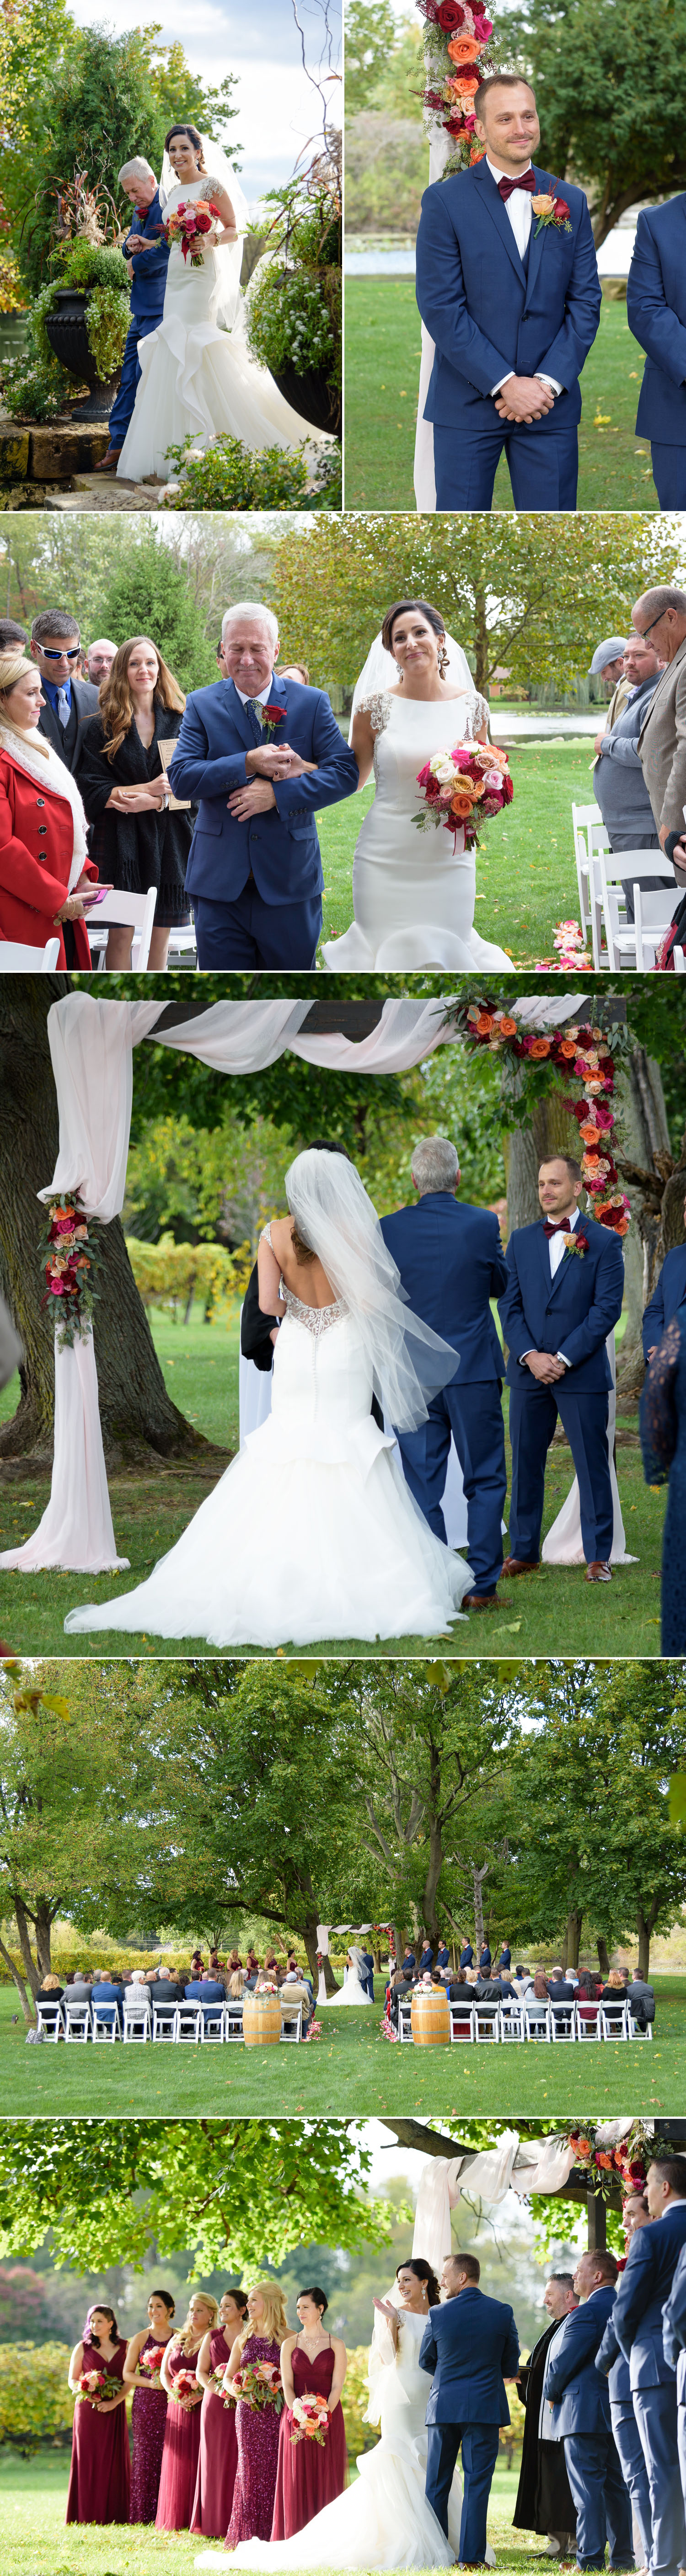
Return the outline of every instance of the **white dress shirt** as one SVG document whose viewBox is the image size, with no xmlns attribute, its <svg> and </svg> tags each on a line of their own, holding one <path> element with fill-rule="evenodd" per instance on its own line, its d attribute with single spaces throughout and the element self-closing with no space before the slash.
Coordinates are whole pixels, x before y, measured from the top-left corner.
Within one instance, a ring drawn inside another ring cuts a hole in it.
<svg viewBox="0 0 686 2576">
<path fill-rule="evenodd" d="M 257 692 L 244 693 L 234 681 L 234 685 L 243 704 L 256 703 L 266 705 L 270 698 L 273 682 L 273 675 L 267 685 Z"/>
<path fill-rule="evenodd" d="M 521 259 L 525 258 L 530 236 L 532 220 L 531 193 L 516 186 L 503 202 L 513 231 L 517 248 Z M 539 380 L 546 384 L 558 395 L 562 390 L 561 384 L 539 369 L 535 371 Z M 500 170 L 486 154 L 487 165 L 497 186 L 501 178 L 513 175 Z M 491 390 L 492 398 L 510 378 L 504 377 Z M 526 166 L 531 169 L 531 161 Z"/>
<path fill-rule="evenodd" d="M 554 1279 L 565 1254 L 565 1236 L 563 1232 L 557 1231 L 548 1238 L 551 1279 Z M 565 1232 L 572 1232 L 578 1223 L 579 1215 L 578 1203 L 572 1215 L 565 1221 Z M 558 1350 L 555 1355 L 567 1368 L 571 1365 L 564 1353 Z M 520 1360 L 520 1365 L 526 1365 L 529 1354 L 524 1352 Z"/>
</svg>

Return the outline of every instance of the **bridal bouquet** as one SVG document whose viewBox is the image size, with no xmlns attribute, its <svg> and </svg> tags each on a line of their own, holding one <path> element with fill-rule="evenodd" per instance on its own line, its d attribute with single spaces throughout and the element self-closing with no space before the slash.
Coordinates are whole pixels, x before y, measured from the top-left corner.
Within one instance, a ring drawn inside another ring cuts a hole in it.
<svg viewBox="0 0 686 2576">
<path fill-rule="evenodd" d="M 261 2411 L 272 2404 L 279 2414 L 283 2405 L 283 2391 L 278 2364 L 269 2362 L 248 2364 L 233 2374 L 233 2389 L 244 2403 L 248 2404 L 253 2411 Z"/>
<path fill-rule="evenodd" d="M 77 2389 L 77 2399 L 96 2403 L 121 2395 L 121 2381 L 113 2378 L 104 2368 L 91 2368 L 82 2372 L 79 2378 Z"/>
<path fill-rule="evenodd" d="M 191 266 L 202 267 L 205 249 L 212 248 L 218 236 L 214 225 L 222 226 L 223 221 L 220 210 L 213 202 L 198 199 L 193 202 L 180 201 L 178 207 L 169 214 L 163 225 L 163 236 L 170 248 L 179 243 L 185 264 L 190 253 Z"/>
<path fill-rule="evenodd" d="M 329 2410 L 325 2398 L 316 2392 L 295 2399 L 291 2410 L 295 2429 L 290 2434 L 290 2443 L 295 2445 L 302 2441 L 315 2441 L 323 2448 L 330 2420 Z"/>
<path fill-rule="evenodd" d="M 478 846 L 477 820 L 491 818 L 512 801 L 513 789 L 506 752 L 494 746 L 471 742 L 458 744 L 451 749 L 438 749 L 417 775 L 417 783 L 424 793 L 424 811 L 414 818 L 419 830 L 441 825 L 455 833 L 459 825 L 464 827 L 466 849 Z"/>
</svg>

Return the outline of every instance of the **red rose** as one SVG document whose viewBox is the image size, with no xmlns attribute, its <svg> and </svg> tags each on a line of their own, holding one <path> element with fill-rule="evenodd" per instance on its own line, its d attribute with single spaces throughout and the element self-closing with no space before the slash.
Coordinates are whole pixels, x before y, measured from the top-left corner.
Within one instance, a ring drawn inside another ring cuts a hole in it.
<svg viewBox="0 0 686 2576">
<path fill-rule="evenodd" d="M 211 219 L 209 215 L 198 214 L 196 218 L 195 229 L 201 233 L 207 233 L 211 228 Z"/>
<path fill-rule="evenodd" d="M 566 201 L 560 197 L 555 197 L 555 217 L 563 219 L 568 218 L 570 214 L 570 208 Z"/>
<path fill-rule="evenodd" d="M 276 704 L 267 703 L 263 711 L 265 716 L 273 723 L 278 723 L 282 721 L 284 716 L 285 710 L 280 706 Z"/>
<path fill-rule="evenodd" d="M 513 785 L 511 777 L 508 773 L 503 773 L 502 780 L 502 791 L 503 803 L 508 804 L 513 800 Z"/>
<path fill-rule="evenodd" d="M 464 23 L 464 9 L 460 4 L 460 0 L 440 0 L 437 9 L 437 22 L 444 33 L 451 34 L 457 32 Z"/>
</svg>

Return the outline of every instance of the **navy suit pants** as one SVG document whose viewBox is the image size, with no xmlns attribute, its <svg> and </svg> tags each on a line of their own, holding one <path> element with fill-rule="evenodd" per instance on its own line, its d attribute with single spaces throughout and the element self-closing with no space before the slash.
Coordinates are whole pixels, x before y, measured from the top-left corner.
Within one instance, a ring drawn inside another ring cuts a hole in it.
<svg viewBox="0 0 686 2576">
<path fill-rule="evenodd" d="M 555 428 L 554 419 L 542 435 L 540 424 L 509 424 L 501 421 L 494 408 L 493 414 L 472 429 L 462 422 L 450 427 L 434 422 L 434 461 L 438 510 L 490 510 L 496 471 L 502 453 L 506 456 L 515 508 L 524 511 L 574 512 L 577 506 L 578 446 L 576 426 Z"/>
<path fill-rule="evenodd" d="M 564 2437 L 564 2451 L 570 2489 L 576 2509 L 576 2558 L 579 2569 L 604 2568 L 606 2537 L 609 2544 L 609 2570 L 634 2567 L 630 2503 L 610 2427 L 601 2420 L 596 2432 L 586 2432 Z"/>
<path fill-rule="evenodd" d="M 138 385 L 141 373 L 138 355 L 138 341 L 157 327 L 157 320 L 162 316 L 140 323 L 133 318 L 129 326 L 122 363 L 120 383 L 112 410 L 109 417 L 109 435 L 111 445 L 119 448 L 123 446 L 133 413 Z"/>
<path fill-rule="evenodd" d="M 520 1559 L 538 1561 L 544 1500 L 546 1454 L 555 1430 L 558 1412 L 568 1437 L 579 1485 L 582 1540 L 586 1563 L 610 1560 L 613 1536 L 613 1504 L 607 1436 L 608 1392 L 573 1392 L 566 1376 L 548 1387 L 537 1381 L 525 1365 L 517 1368 L 516 1383 L 510 1388 L 510 1432 L 512 1447 L 512 1486 L 509 1529 L 510 1554 Z"/>
<path fill-rule="evenodd" d="M 650 2494 L 652 2527 L 651 2576 L 678 2576 L 679 2567 L 686 2562 L 686 2529 L 680 2467 L 676 2381 L 667 2384 L 649 2386 L 634 2391 L 634 2411 L 645 2458 Z"/>
<path fill-rule="evenodd" d="M 686 445 L 669 445 L 651 440 L 651 458 L 653 477 L 661 510 L 686 509 Z"/>
<path fill-rule="evenodd" d="M 459 2552 L 460 2563 L 482 2562 L 485 2556 L 487 2511 L 491 2485 L 499 2447 L 499 2427 L 496 2423 L 478 2424 L 441 2423 L 429 2425 L 426 2494 L 444 2533 L 448 2537 L 448 2501 L 460 2444 L 462 2449 L 463 2500 Z"/>
<path fill-rule="evenodd" d="M 234 902 L 209 901 L 206 897 L 191 894 L 196 932 L 199 968 L 206 971 L 252 969 L 314 970 L 322 917 L 321 897 L 277 906 L 266 905 L 253 880 L 248 882 Z"/>
<path fill-rule="evenodd" d="M 503 1563 L 502 1524 L 506 1493 L 505 1445 L 500 1381 L 460 1385 L 458 1381 L 449 1383 L 430 1404 L 428 1420 L 414 1432 L 398 1436 L 405 1478 L 434 1535 L 446 1544 L 445 1523 L 441 1506 L 452 1433 L 463 1473 L 468 1519 L 467 1555 L 477 1593 L 492 1593 L 496 1587 Z"/>
<path fill-rule="evenodd" d="M 649 2566 L 651 2550 L 651 2518 L 650 2495 L 645 2461 L 633 2405 L 624 2400 L 611 2404 L 610 2409 L 613 2435 L 630 2501 L 635 2524 L 640 2534 L 643 2564 Z"/>
</svg>

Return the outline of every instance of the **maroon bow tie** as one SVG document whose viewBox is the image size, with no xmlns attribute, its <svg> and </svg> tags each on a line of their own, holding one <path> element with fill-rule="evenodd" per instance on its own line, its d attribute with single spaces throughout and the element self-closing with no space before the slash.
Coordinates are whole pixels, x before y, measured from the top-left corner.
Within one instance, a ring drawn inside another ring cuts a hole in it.
<svg viewBox="0 0 686 2576">
<path fill-rule="evenodd" d="M 530 166 L 522 175 L 516 178 L 501 177 L 497 184 L 499 192 L 504 203 L 515 189 L 521 188 L 533 194 L 537 184 L 534 169 Z"/>
<path fill-rule="evenodd" d="M 565 1219 L 566 1220 L 552 1221 L 548 1220 L 544 1221 L 543 1231 L 548 1238 L 552 1237 L 556 1232 L 560 1231 L 566 1234 L 572 1231 L 571 1220 Z"/>
</svg>

